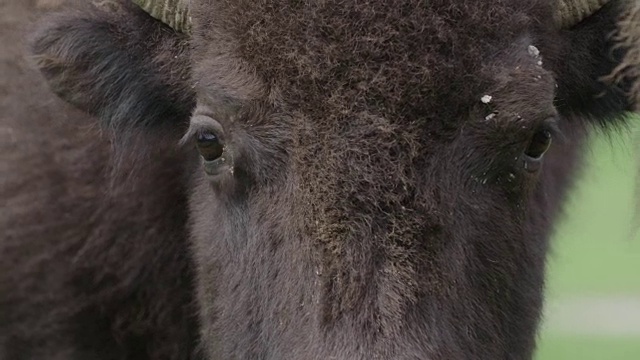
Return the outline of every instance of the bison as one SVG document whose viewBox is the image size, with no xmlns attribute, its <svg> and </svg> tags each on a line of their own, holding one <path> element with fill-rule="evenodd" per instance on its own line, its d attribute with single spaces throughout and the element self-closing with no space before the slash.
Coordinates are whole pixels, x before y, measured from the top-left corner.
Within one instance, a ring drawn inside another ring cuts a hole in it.
<svg viewBox="0 0 640 360">
<path fill-rule="evenodd" d="M 2 198 L 0 254 L 0 354 L 7 359 L 511 359 L 531 359 L 543 300 L 545 260 L 550 233 L 580 162 L 585 135 L 596 128 L 617 129 L 625 125 L 625 114 L 636 106 L 640 87 L 640 4 L 626 0 L 361 0 L 343 1 L 209 0 L 65 1 L 56 12 L 38 20 L 30 42 L 29 63 L 39 70 L 43 79 L 22 60 L 19 31 L 12 21 L 34 17 L 34 8 L 48 1 L 13 2 L 3 5 L 2 60 Z"/>
</svg>

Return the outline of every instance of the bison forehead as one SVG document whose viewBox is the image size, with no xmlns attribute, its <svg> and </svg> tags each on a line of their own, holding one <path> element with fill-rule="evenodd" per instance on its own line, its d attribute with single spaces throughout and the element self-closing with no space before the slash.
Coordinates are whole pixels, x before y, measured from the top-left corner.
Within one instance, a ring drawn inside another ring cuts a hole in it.
<svg viewBox="0 0 640 360">
<path fill-rule="evenodd" d="M 500 50 L 527 32 L 531 21 L 531 5 L 526 2 L 495 3 L 469 0 L 452 3 L 448 1 L 355 1 L 345 2 L 328 0 L 315 2 L 253 1 L 217 1 L 211 7 L 200 5 L 195 12 L 195 23 L 201 34 L 227 34 L 212 41 L 201 42 L 202 46 L 228 49 L 236 59 L 247 64 L 262 82 L 282 95 L 286 103 L 314 117 L 335 119 L 365 111 L 384 117 L 415 120 L 429 114 L 441 119 L 460 118 L 453 110 L 466 109 L 475 96 L 486 83 L 478 70 Z"/>
</svg>

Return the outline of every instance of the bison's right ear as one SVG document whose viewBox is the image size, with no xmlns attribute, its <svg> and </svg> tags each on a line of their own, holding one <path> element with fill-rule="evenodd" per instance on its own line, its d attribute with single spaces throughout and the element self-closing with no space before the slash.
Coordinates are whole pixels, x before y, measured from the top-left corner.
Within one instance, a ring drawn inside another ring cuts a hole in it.
<svg viewBox="0 0 640 360">
<path fill-rule="evenodd" d="M 190 78 L 188 37 L 161 23 L 130 1 L 116 1 L 76 2 L 72 10 L 48 17 L 36 32 L 32 41 L 32 50 L 36 64 L 44 75 L 53 91 L 66 101 L 91 114 L 99 117 L 108 127 L 118 129 L 181 123 L 186 124 L 195 102 L 195 98 Z"/>
</svg>

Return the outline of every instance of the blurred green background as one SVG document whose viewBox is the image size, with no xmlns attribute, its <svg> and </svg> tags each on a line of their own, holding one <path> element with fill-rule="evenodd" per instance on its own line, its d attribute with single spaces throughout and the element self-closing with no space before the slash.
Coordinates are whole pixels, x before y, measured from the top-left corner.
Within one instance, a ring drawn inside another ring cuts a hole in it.
<svg viewBox="0 0 640 360">
<path fill-rule="evenodd" d="M 583 174 L 568 199 L 566 212 L 553 238 L 552 251 L 549 260 L 546 304 L 536 360 L 574 359 L 579 360 L 640 360 L 640 235 L 638 231 L 640 224 L 640 203 L 633 200 L 640 197 L 640 180 L 636 179 L 640 166 L 640 118 L 634 118 L 631 132 L 608 135 L 597 134 L 592 137 Z"/>
</svg>

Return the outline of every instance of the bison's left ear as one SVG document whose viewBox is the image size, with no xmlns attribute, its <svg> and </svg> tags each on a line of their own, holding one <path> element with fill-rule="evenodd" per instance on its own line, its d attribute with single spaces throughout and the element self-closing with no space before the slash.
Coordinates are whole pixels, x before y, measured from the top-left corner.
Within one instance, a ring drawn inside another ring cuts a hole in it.
<svg viewBox="0 0 640 360">
<path fill-rule="evenodd" d="M 107 127 L 122 131 L 143 127 L 165 125 L 174 126 L 187 123 L 196 99 L 191 84 L 188 35 L 175 30 L 155 19 L 141 7 L 130 0 L 73 2 L 72 8 L 44 19 L 32 40 L 33 58 L 54 92 L 66 101 L 87 112 L 100 118 Z"/>
<path fill-rule="evenodd" d="M 626 112 L 637 108 L 640 103 L 640 69 L 640 2 L 631 0 L 559 0 L 559 17 L 556 21 L 563 28 L 560 32 L 560 41 L 540 44 L 545 55 L 545 67 L 555 72 L 558 83 L 557 99 L 556 103 L 559 111 L 564 115 L 575 115 L 605 124 L 609 123 Z"/>
</svg>

